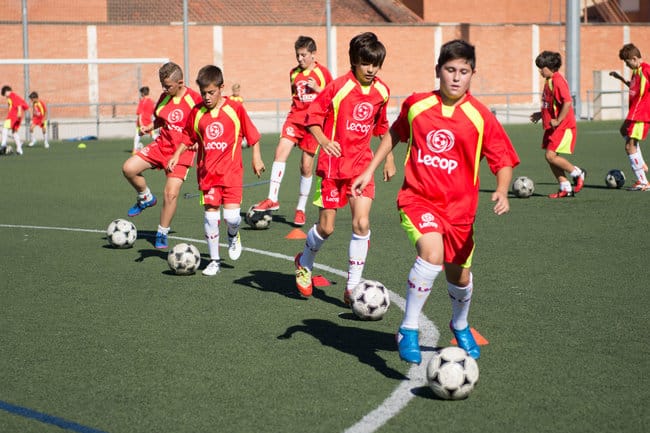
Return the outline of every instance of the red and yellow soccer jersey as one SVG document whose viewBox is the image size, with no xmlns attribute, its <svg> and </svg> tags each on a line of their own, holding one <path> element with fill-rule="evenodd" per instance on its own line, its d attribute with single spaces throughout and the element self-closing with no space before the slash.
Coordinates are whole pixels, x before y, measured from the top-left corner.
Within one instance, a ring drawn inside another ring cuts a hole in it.
<svg viewBox="0 0 650 433">
<path fill-rule="evenodd" d="M 47 112 L 47 107 L 45 103 L 41 98 L 37 101 L 33 102 L 32 107 L 32 117 L 35 122 L 42 123 L 42 121 L 45 117 Z"/>
<path fill-rule="evenodd" d="M 154 104 L 152 99 L 148 97 L 144 97 L 140 99 L 136 112 L 137 116 L 137 126 L 146 126 L 151 124 L 153 120 L 154 110 Z"/>
<path fill-rule="evenodd" d="M 160 96 L 155 109 L 156 123 L 160 125 L 159 135 L 156 141 L 161 151 L 165 155 L 172 156 L 180 143 L 189 143 L 190 141 L 185 128 L 190 112 L 194 107 L 203 101 L 199 93 L 186 86 L 186 91 L 182 96 L 172 97 L 164 93 Z M 195 151 L 185 151 L 181 157 L 182 165 L 189 165 L 185 163 L 194 158 Z"/>
<path fill-rule="evenodd" d="M 22 98 L 16 93 L 12 91 L 8 93 L 6 97 L 9 108 L 7 118 L 13 121 L 18 120 L 18 109 L 22 107 L 23 113 L 24 118 L 24 111 L 28 110 L 29 107 L 23 98 Z"/>
<path fill-rule="evenodd" d="M 638 68 L 633 70 L 629 86 L 629 109 L 626 120 L 635 121 L 650 122 L 650 64 L 643 62 Z"/>
<path fill-rule="evenodd" d="M 564 103 L 572 103 L 572 97 L 566 80 L 559 72 L 555 72 L 550 78 L 546 79 L 542 95 L 542 101 L 541 110 L 543 129 L 551 129 L 551 119 L 557 119 Z M 562 123 L 562 127 L 567 129 L 574 128 L 576 124 L 575 116 L 572 108 Z"/>
<path fill-rule="evenodd" d="M 191 113 L 186 128 L 192 143 L 198 143 L 197 177 L 200 190 L 206 191 L 215 186 L 242 186 L 243 180 L 242 141 L 244 137 L 250 145 L 255 145 L 261 138 L 260 134 L 252 122 L 243 105 L 229 98 L 224 98 L 221 106 L 210 110 L 203 104 L 197 105 Z"/>
<path fill-rule="evenodd" d="M 386 133 L 389 126 L 386 114 L 386 108 L 390 93 L 389 88 L 377 76 L 370 86 L 362 86 L 356 78 L 353 72 L 349 72 L 330 83 L 318 96 L 310 106 L 307 112 L 306 126 L 320 125 L 327 137 L 339 143 L 341 147 L 341 157 L 319 153 L 316 172 L 319 177 L 337 179 L 351 179 L 362 173 L 374 156 L 370 144 L 372 135 L 380 136 Z"/>
<path fill-rule="evenodd" d="M 481 103 L 468 93 L 463 102 L 454 107 L 443 106 L 439 92 L 414 93 L 404 101 L 398 117 L 391 128 L 401 140 L 408 143 L 408 151 L 406 156 L 404 181 L 397 199 L 399 208 L 414 196 L 428 201 L 435 212 L 444 217 L 452 224 L 473 224 L 478 202 L 480 160 L 485 157 L 493 174 L 503 167 L 518 165 L 519 159 L 507 134 L 494 115 Z"/>
<path fill-rule="evenodd" d="M 318 84 L 320 88 L 323 88 L 332 81 L 332 77 L 328 69 L 316 62 L 314 66 L 311 70 L 307 70 L 303 69 L 298 66 L 294 67 L 290 72 L 290 79 L 292 99 L 291 109 L 288 117 L 299 115 L 303 116 L 298 123 L 302 123 L 304 119 L 304 113 L 319 94 L 307 85 L 308 79 L 313 78 Z"/>
</svg>

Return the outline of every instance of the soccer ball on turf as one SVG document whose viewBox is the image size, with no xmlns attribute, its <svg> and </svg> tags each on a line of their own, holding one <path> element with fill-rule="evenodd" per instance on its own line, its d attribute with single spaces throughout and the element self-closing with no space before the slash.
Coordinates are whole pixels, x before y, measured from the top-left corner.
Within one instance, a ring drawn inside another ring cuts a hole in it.
<svg viewBox="0 0 650 433">
<path fill-rule="evenodd" d="M 605 179 L 606 186 L 609 188 L 621 188 L 625 183 L 625 177 L 624 172 L 618 169 L 612 169 L 606 174 Z"/>
<path fill-rule="evenodd" d="M 194 245 L 185 243 L 180 243 L 176 245 L 169 251 L 167 260 L 170 268 L 173 271 L 178 275 L 189 275 L 194 273 L 199 268 L 201 261 L 200 251 Z"/>
<path fill-rule="evenodd" d="M 428 364 L 426 372 L 428 384 L 436 396 L 442 399 L 449 400 L 457 400 L 467 398 L 475 386 L 479 378 L 479 370 L 477 362 L 462 348 L 454 346 L 450 346 L 437 350 Z"/>
<path fill-rule="evenodd" d="M 272 220 L 271 211 L 255 211 L 254 209 L 255 205 L 252 205 L 246 213 L 245 218 L 246 223 L 253 229 L 260 230 L 269 228 L 270 224 Z"/>
<path fill-rule="evenodd" d="M 107 238 L 112 247 L 119 248 L 131 248 L 137 238 L 137 230 L 135 226 L 132 222 L 125 219 L 114 219 L 109 225 L 107 229 Z"/>
<path fill-rule="evenodd" d="M 525 176 L 520 176 L 515 179 L 512 185 L 512 192 L 516 197 L 523 198 L 527 198 L 531 196 L 534 192 L 535 188 L 534 183 L 531 179 Z"/>
<path fill-rule="evenodd" d="M 363 320 L 380 320 L 387 311 L 390 305 L 390 301 L 388 289 L 381 282 L 370 280 L 363 280 L 352 290 L 351 299 L 351 307 L 356 316 Z"/>
<path fill-rule="evenodd" d="M 0 154 L 9 155 L 13 154 L 13 147 L 10 145 L 8 145 L 0 151 Z"/>
</svg>

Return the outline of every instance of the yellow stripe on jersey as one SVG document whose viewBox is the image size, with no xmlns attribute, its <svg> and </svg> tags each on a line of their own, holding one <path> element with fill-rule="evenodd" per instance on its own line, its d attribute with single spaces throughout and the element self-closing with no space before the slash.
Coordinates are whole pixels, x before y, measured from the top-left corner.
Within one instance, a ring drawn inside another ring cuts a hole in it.
<svg viewBox="0 0 650 433">
<path fill-rule="evenodd" d="M 237 114 L 233 108 L 229 105 L 225 105 L 223 108 L 224 113 L 231 119 L 233 123 L 235 128 L 234 139 L 234 144 L 232 150 L 231 156 L 231 160 L 235 160 L 235 153 L 237 149 L 240 145 L 238 141 L 240 135 L 241 125 L 240 119 L 238 118 Z"/>
<path fill-rule="evenodd" d="M 357 84 L 352 80 L 350 79 L 339 89 L 332 99 L 332 103 L 334 111 L 333 116 L 334 121 L 332 131 L 332 135 L 329 140 L 334 140 L 334 136 L 336 129 L 336 124 L 338 120 L 338 114 L 341 102 L 354 88 Z"/>
<path fill-rule="evenodd" d="M 460 105 L 460 107 L 477 129 L 478 135 L 476 146 L 476 149 L 474 165 L 474 173 L 473 182 L 475 186 L 478 182 L 479 168 L 483 141 L 484 129 L 484 118 L 474 106 L 469 102 L 465 102 Z"/>
<path fill-rule="evenodd" d="M 199 126 L 200 121 L 202 117 L 206 114 L 208 110 L 207 107 L 204 106 L 199 109 L 194 121 L 194 124 L 192 125 L 193 129 L 197 135 L 198 135 L 202 142 L 204 142 L 204 139 L 201 133 Z"/>
<path fill-rule="evenodd" d="M 409 109 L 407 116 L 409 124 L 409 139 L 407 145 L 407 150 L 404 164 L 405 166 L 409 158 L 413 140 L 413 121 L 415 117 L 425 111 L 438 104 L 439 100 L 435 95 L 432 95 L 419 101 L 412 105 Z"/>
<path fill-rule="evenodd" d="M 643 97 L 646 92 L 647 80 L 646 76 L 643 74 L 642 69 L 640 66 L 637 70 L 640 77 L 639 99 Z"/>
<path fill-rule="evenodd" d="M 171 96 L 170 95 L 166 95 L 163 99 L 158 106 L 156 110 L 156 114 L 159 118 L 160 117 L 160 113 L 162 110 L 167 104 L 171 98 Z"/>
<path fill-rule="evenodd" d="M 317 67 L 312 70 L 318 77 L 319 81 L 319 87 L 323 88 L 326 84 L 326 81 L 321 69 Z"/>
</svg>

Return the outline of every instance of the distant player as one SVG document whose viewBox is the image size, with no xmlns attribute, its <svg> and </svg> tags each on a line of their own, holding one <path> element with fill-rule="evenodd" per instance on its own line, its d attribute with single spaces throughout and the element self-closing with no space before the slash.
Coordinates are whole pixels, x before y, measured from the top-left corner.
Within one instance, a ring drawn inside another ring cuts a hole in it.
<svg viewBox="0 0 650 433">
<path fill-rule="evenodd" d="M 148 169 L 165 170 L 166 176 L 163 204 L 160 216 L 160 221 L 157 231 L 154 246 L 160 249 L 168 248 L 168 235 L 171 223 L 176 210 L 178 196 L 189 169 L 194 163 L 195 150 L 185 151 L 172 171 L 166 170 L 168 162 L 180 144 L 189 141 L 185 128 L 189 114 L 193 107 L 201 102 L 201 95 L 184 84 L 182 68 L 171 61 L 163 65 L 159 70 L 159 79 L 164 90 L 155 106 L 155 119 L 152 125 L 140 127 L 141 134 L 147 134 L 155 128 L 159 128 L 159 135 L 154 141 L 132 156 L 123 165 L 122 171 L 127 180 L 137 192 L 137 201 L 128 211 L 128 217 L 138 216 L 144 209 L 156 205 L 157 199 L 150 190 L 142 173 Z"/>
<path fill-rule="evenodd" d="M 560 154 L 573 154 L 577 135 L 576 121 L 573 110 L 572 97 L 566 80 L 558 71 L 562 64 L 561 53 L 544 51 L 537 56 L 535 63 L 545 81 L 542 97 L 541 111 L 535 112 L 530 116 L 530 120 L 536 124 L 541 118 L 544 130 L 542 146 L 545 151 L 545 158 L 554 176 L 559 184 L 559 191 L 548 196 L 553 199 L 571 197 L 583 188 L 586 172 L 573 164 Z M 567 173 L 572 177 L 574 186 L 568 180 Z"/>
<path fill-rule="evenodd" d="M 220 271 L 219 236 L 220 210 L 223 205 L 223 218 L 227 226 L 229 259 L 236 260 L 240 257 L 242 250 L 239 227 L 241 223 L 240 210 L 243 192 L 243 169 L 241 143 L 245 137 L 252 148 L 252 170 L 258 177 L 265 171 L 259 146 L 260 134 L 250 119 L 243 105 L 229 98 L 222 96 L 224 78 L 221 69 L 213 65 L 207 65 L 200 69 L 196 79 L 203 101 L 192 110 L 185 128 L 191 141 L 180 145 L 168 164 L 168 170 L 173 171 L 181 156 L 191 144 L 198 143 L 197 179 L 201 193 L 201 201 L 204 206 L 204 227 L 211 261 L 203 271 L 205 276 L 214 276 Z"/>
<path fill-rule="evenodd" d="M 47 134 L 47 104 L 41 99 L 36 91 L 30 93 L 29 97 L 32 104 L 32 116 L 30 126 L 31 142 L 27 145 L 32 148 L 36 143 L 36 137 L 34 133 L 37 127 L 41 130 L 44 142 L 44 148 L 49 148 L 49 144 Z"/>
<path fill-rule="evenodd" d="M 311 188 L 314 156 L 318 148 L 318 143 L 305 127 L 305 115 L 310 105 L 327 84 L 333 81 L 330 72 L 322 65 L 316 61 L 316 42 L 309 36 L 299 36 L 294 45 L 295 53 L 298 65 L 291 69 L 289 76 L 291 86 L 292 100 L 291 109 L 282 128 L 281 136 L 275 152 L 275 157 L 272 167 L 268 198 L 257 204 L 253 209 L 260 211 L 279 210 L 278 200 L 281 183 L 286 171 L 286 162 L 293 147 L 297 146 L 303 151 L 300 166 L 301 175 L 299 190 L 299 196 L 294 217 L 294 224 L 298 226 L 304 225 L 306 221 L 305 211 L 307 201 Z"/>
<path fill-rule="evenodd" d="M 7 150 L 7 140 L 10 132 L 16 145 L 16 152 L 19 156 L 23 154 L 22 145 L 22 141 L 19 135 L 19 131 L 25 112 L 29 107 L 23 98 L 13 91 L 11 87 L 5 84 L 0 91 L 1 95 L 6 98 L 8 106 L 8 115 L 3 125 L 2 136 L 2 141 L 0 147 L 0 154 L 5 154 Z"/>
<path fill-rule="evenodd" d="M 143 127 L 149 130 L 148 135 L 154 138 L 154 129 L 151 127 L 155 118 L 154 113 L 154 102 L 149 95 L 150 94 L 150 90 L 148 86 L 144 86 L 139 89 L 140 97 L 136 113 L 136 130 L 134 138 L 133 149 L 132 153 L 134 154 L 142 148 L 141 139 L 143 135 L 142 130 Z"/>
<path fill-rule="evenodd" d="M 650 65 L 642 60 L 640 51 L 635 45 L 630 43 L 623 46 L 619 52 L 619 57 L 631 71 L 632 75 L 629 81 L 625 80 L 621 75 L 614 71 L 609 74 L 621 81 L 629 88 L 629 111 L 620 129 L 621 134 L 625 140 L 625 148 L 632 169 L 637 178 L 636 184 L 627 189 L 633 191 L 650 191 L 647 174 L 648 168 L 641 151 L 640 142 L 646 138 L 650 124 Z"/>
<path fill-rule="evenodd" d="M 238 83 L 236 83 L 232 85 L 231 89 L 232 93 L 229 97 L 231 100 L 236 101 L 243 104 L 244 100 L 240 93 L 241 91 L 241 85 Z"/>
<path fill-rule="evenodd" d="M 406 142 L 408 147 L 403 184 L 398 194 L 397 201 L 402 226 L 416 250 L 417 256 L 408 274 L 405 314 L 396 336 L 400 358 L 408 362 L 419 364 L 422 358 L 419 344 L 419 316 L 430 294 L 435 279 L 444 269 L 452 310 L 450 328 L 460 346 L 476 359 L 480 357 L 480 349 L 470 331 L 468 316 L 474 284 L 471 269 L 474 247 L 474 224 L 478 203 L 480 161 L 485 158 L 491 171 L 496 175 L 496 189 L 491 195 L 495 215 L 503 215 L 509 211 L 508 190 L 514 168 L 520 161 L 506 133 L 490 110 L 469 93 L 476 62 L 475 48 L 461 39 L 442 44 L 436 67 L 436 74 L 440 81 L 440 88 L 436 91 L 412 94 L 403 103 L 398 117 L 382 140 L 372 161 L 365 170 L 352 184 L 352 189 L 358 196 L 371 183 L 374 171 L 397 143 Z"/>
<path fill-rule="evenodd" d="M 319 220 L 308 232 L 303 251 L 295 256 L 296 289 L 304 296 L 311 296 L 313 288 L 311 275 L 316 255 L 329 237 L 333 234 L 338 210 L 349 205 L 352 219 L 352 233 L 348 251 L 348 277 L 343 296 L 344 302 L 349 303 L 352 290 L 361 280 L 370 244 L 370 212 L 375 193 L 375 186 L 372 178 L 359 194 L 353 195 L 351 188 L 352 182 L 368 165 L 374 156 L 370 144 L 372 136 L 381 136 L 387 132 L 389 126 L 386 114 L 386 108 L 390 95 L 389 88 L 377 75 L 385 61 L 386 49 L 374 33 L 366 32 L 354 37 L 349 44 L 350 71 L 327 85 L 310 106 L 307 112 L 306 124 L 320 146 L 316 173 L 319 178 L 314 202 L 319 208 Z M 396 172 L 391 152 L 386 160 L 384 179 L 388 179 Z"/>
</svg>

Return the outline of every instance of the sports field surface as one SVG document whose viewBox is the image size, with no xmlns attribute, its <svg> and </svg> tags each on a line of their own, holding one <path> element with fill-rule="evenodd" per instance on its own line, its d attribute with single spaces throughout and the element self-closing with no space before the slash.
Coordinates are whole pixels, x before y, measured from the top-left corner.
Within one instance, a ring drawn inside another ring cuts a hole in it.
<svg viewBox="0 0 650 433">
<path fill-rule="evenodd" d="M 288 238 L 297 197 L 299 153 L 292 153 L 280 195 L 281 206 L 268 230 L 242 229 L 243 255 L 234 263 L 222 247 L 222 272 L 214 277 L 173 275 L 166 263 L 166 253 L 152 247 L 162 200 L 163 174 L 152 170 L 144 173 L 160 204 L 131 219 L 140 232 L 133 248 L 121 250 L 108 247 L 105 230 L 112 219 L 125 217 L 136 196 L 121 174 L 121 163 L 130 156 L 130 140 L 87 141 L 85 150 L 70 142 L 53 142 L 50 149 L 25 147 L 25 155 L 0 158 L 0 433 L 43 433 L 69 431 L 85 433 L 310 432 L 459 432 L 650 432 L 650 298 L 648 294 L 650 271 L 650 194 L 605 188 L 604 175 L 613 167 L 624 170 L 629 186 L 633 178 L 616 122 L 579 123 L 577 151 L 571 160 L 588 171 L 586 186 L 575 198 L 552 200 L 545 197 L 558 189 L 540 150 L 541 126 L 520 125 L 507 128 L 523 162 L 514 172 L 534 179 L 537 193 L 529 199 L 511 199 L 511 213 L 497 218 L 491 211 L 494 177 L 483 167 L 474 264 L 475 288 L 469 322 L 488 342 L 481 351 L 479 384 L 466 401 L 438 401 L 424 383 L 424 365 L 414 367 L 399 360 L 393 336 L 401 321 L 406 276 L 416 255 L 400 226 L 394 203 L 403 170 L 388 184 L 379 180 L 371 218 L 372 240 L 364 277 L 383 282 L 392 292 L 392 306 L 381 322 L 359 322 L 342 302 L 350 234 L 350 211 L 338 212 L 337 230 L 319 253 L 315 273 L 331 283 L 315 289 L 313 298 L 303 299 L 295 291 L 292 257 L 302 249 L 304 240 Z M 438 277 L 422 318 L 425 361 L 435 346 L 450 346 L 450 306 L 443 277 Z M 187 241 L 197 246 L 208 264 L 199 198 L 180 198 L 169 245 Z M 251 151 L 244 149 L 246 185 L 242 210 L 267 196 L 268 184 L 258 185 L 250 167 Z M 264 136 L 262 154 L 268 170 L 262 179 L 268 181 L 277 135 Z M 192 172 L 181 193 L 196 194 L 195 176 Z M 307 221 L 316 221 L 316 208 L 308 206 Z M 401 163 L 405 151 L 403 143 L 395 153 Z"/>
</svg>

